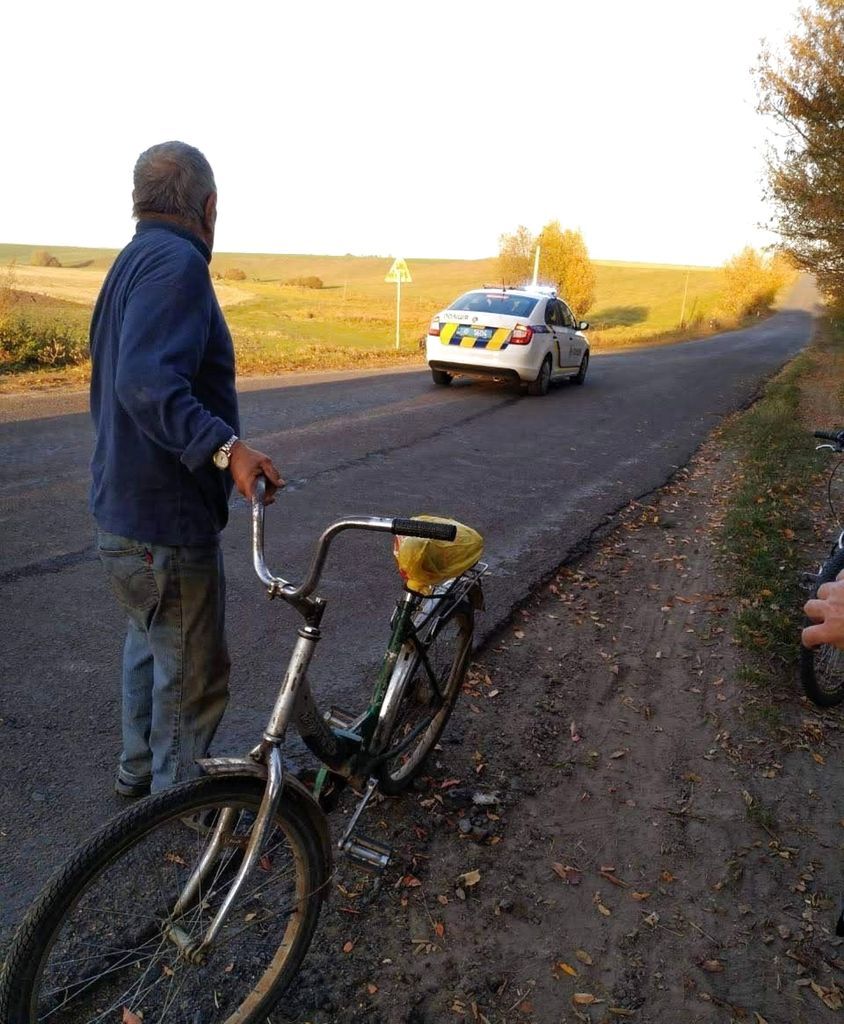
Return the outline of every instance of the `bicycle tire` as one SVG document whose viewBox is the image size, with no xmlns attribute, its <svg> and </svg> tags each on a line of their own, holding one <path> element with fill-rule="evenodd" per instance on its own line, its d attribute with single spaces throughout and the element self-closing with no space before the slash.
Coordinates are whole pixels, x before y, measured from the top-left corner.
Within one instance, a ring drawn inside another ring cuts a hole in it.
<svg viewBox="0 0 844 1024">
<path fill-rule="evenodd" d="M 807 648 L 801 644 L 800 655 L 800 678 L 804 691 L 811 701 L 820 707 L 831 707 L 841 703 L 844 698 L 844 652 L 830 645 L 823 645 L 813 648 Z M 838 549 L 823 564 L 810 597 L 815 598 L 819 587 L 825 583 L 833 581 L 844 568 L 844 550 Z M 810 620 L 806 619 L 804 625 L 811 625 Z"/>
<path fill-rule="evenodd" d="M 256 1024 L 265 1021 L 298 969 L 314 934 L 327 880 L 327 865 L 320 837 L 295 798 L 284 795 L 262 858 L 246 881 L 214 946 L 202 965 L 191 964 L 165 936 L 166 926 L 178 925 L 194 937 L 203 933 L 234 874 L 265 787 L 260 778 L 205 777 L 148 797 L 117 817 L 74 854 L 47 885 L 14 936 L 0 982 L 0 1020 L 5 1024 L 33 1024 L 47 1016 L 51 1024 L 119 1019 L 123 1010 L 157 1024 Z M 227 807 L 240 808 L 204 893 L 176 919 L 168 909 L 190 871 L 191 850 L 198 856 L 212 830 L 195 825 L 197 813 Z M 275 903 L 281 884 L 293 893 L 288 907 Z M 257 956 L 256 946 L 269 945 L 270 960 Z M 98 884 L 102 882 L 107 901 L 97 904 Z"/>
<path fill-rule="evenodd" d="M 426 650 L 445 699 L 440 701 L 429 680 L 422 658 L 417 655 L 400 702 L 384 758 L 375 769 L 380 789 L 388 795 L 396 795 L 404 791 L 423 769 L 427 758 L 437 743 L 452 712 L 463 683 L 471 655 L 474 627 L 474 610 L 470 602 L 460 602 L 440 623 Z M 418 729 L 418 738 L 406 747 L 407 737 Z"/>
</svg>

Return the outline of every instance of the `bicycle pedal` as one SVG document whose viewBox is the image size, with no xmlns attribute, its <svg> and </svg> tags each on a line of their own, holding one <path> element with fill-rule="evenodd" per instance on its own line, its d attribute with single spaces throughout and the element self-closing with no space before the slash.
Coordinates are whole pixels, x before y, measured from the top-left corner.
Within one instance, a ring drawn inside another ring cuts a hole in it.
<svg viewBox="0 0 844 1024">
<path fill-rule="evenodd" d="M 356 716 L 338 707 L 332 706 L 328 712 L 324 715 L 324 719 L 327 725 L 334 730 L 348 731 L 350 732 L 354 731 L 354 727 L 358 725 L 360 720 L 360 716 Z"/>
<path fill-rule="evenodd" d="M 359 868 L 370 873 L 379 874 L 383 873 L 389 864 L 392 857 L 392 849 L 387 845 L 360 835 L 353 835 L 343 844 L 343 851 L 350 862 Z"/>
</svg>

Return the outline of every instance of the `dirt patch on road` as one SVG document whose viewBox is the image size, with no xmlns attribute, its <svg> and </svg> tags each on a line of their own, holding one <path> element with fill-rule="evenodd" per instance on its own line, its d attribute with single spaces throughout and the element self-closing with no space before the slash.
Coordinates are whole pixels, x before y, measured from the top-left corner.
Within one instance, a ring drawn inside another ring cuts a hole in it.
<svg viewBox="0 0 844 1024">
<path fill-rule="evenodd" d="M 396 861 L 378 887 L 342 864 L 312 951 L 275 1022 L 419 1024 L 447 1021 L 512 1022 L 739 1022 L 783 1024 L 832 1020 L 842 1008 L 842 951 L 834 933 L 840 890 L 842 719 L 838 712 L 818 713 L 793 689 L 759 690 L 744 682 L 739 652 L 732 642 L 719 538 L 724 496 L 736 466 L 714 441 L 651 504 L 630 506 L 584 559 L 565 567 L 481 655 L 436 758 L 413 792 L 369 809 L 370 835 L 393 845 Z"/>
</svg>

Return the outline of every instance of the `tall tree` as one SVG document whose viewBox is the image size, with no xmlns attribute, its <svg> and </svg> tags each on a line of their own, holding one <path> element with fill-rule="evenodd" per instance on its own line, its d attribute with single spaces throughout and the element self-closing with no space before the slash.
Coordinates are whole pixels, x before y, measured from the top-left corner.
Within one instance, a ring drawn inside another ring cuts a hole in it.
<svg viewBox="0 0 844 1024">
<path fill-rule="evenodd" d="M 540 273 L 543 279 L 551 282 L 557 287 L 558 293 L 569 305 L 577 315 L 584 315 L 595 302 L 596 276 L 581 232 L 574 230 L 562 230 L 558 221 L 553 221 L 543 227 L 536 241 L 540 248 Z"/>
<path fill-rule="evenodd" d="M 838 303 L 844 305 L 844 0 L 815 0 L 814 5 L 800 10 L 798 30 L 788 38 L 784 54 L 777 56 L 766 49 L 757 68 L 760 111 L 772 117 L 778 134 L 771 144 L 768 159 L 769 197 L 775 201 L 776 213 L 772 226 L 782 235 L 785 249 L 799 266 L 815 274 L 822 289 Z"/>
<path fill-rule="evenodd" d="M 535 242 L 529 230 L 521 224 L 513 234 L 502 234 L 499 239 L 498 274 L 503 285 L 516 285 L 525 283 L 530 279 Z"/>
</svg>

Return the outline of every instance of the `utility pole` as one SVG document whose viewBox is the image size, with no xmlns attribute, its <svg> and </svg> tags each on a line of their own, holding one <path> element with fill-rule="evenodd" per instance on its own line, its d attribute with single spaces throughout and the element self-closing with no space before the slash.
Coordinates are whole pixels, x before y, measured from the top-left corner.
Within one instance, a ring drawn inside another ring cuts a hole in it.
<svg viewBox="0 0 844 1024">
<path fill-rule="evenodd" d="M 537 245 L 534 262 L 532 285 L 535 286 L 538 284 L 538 275 L 540 256 L 540 247 Z"/>
<path fill-rule="evenodd" d="M 685 318 L 685 312 L 689 279 L 689 275 L 690 271 L 687 269 L 681 310 L 680 323 L 680 328 L 683 329 Z"/>
</svg>

